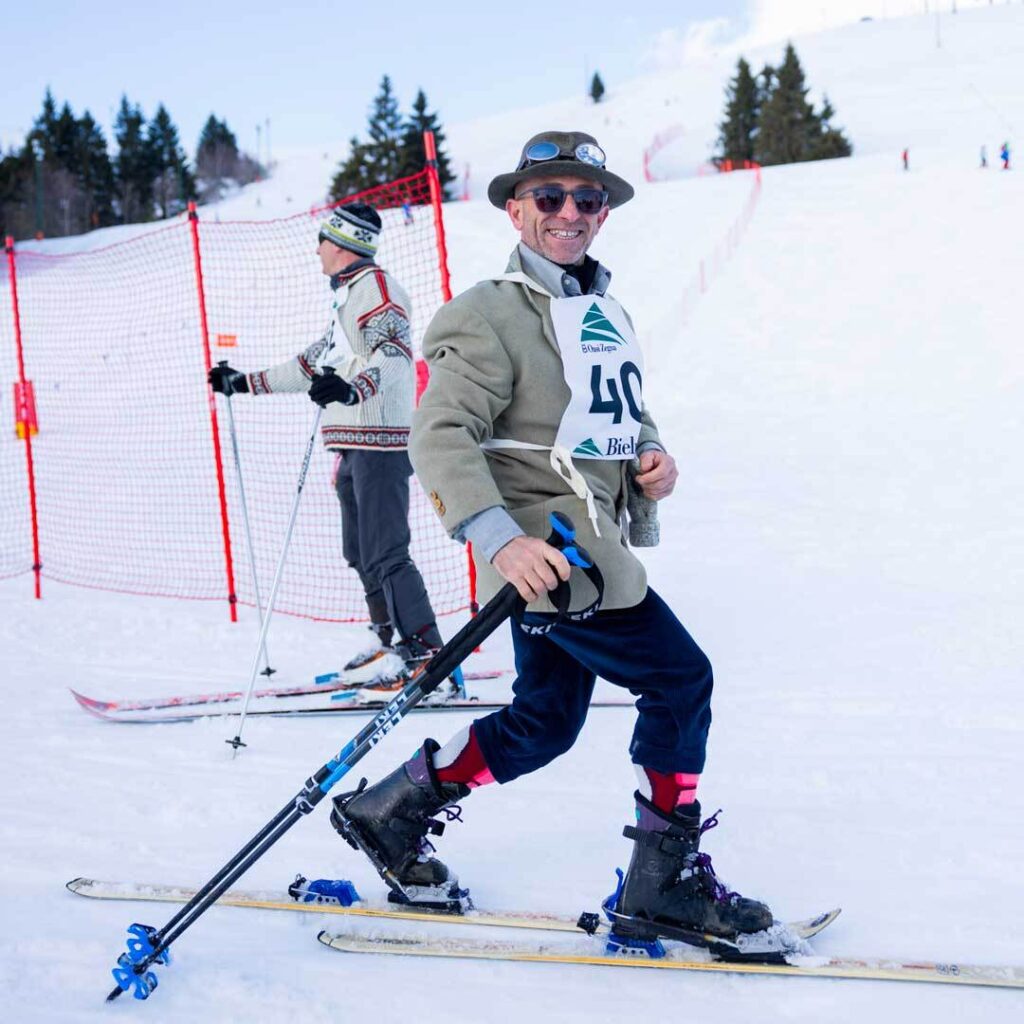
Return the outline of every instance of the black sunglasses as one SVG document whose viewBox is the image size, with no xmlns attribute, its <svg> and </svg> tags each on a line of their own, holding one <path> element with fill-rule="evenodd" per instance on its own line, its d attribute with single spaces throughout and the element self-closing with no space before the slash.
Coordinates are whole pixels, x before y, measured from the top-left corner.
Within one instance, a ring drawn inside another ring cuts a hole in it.
<svg viewBox="0 0 1024 1024">
<path fill-rule="evenodd" d="M 594 188 L 580 187 L 570 190 L 556 185 L 537 187 L 525 190 L 514 198 L 519 200 L 532 196 L 539 212 L 546 214 L 558 213 L 562 208 L 568 195 L 572 195 L 577 210 L 580 214 L 589 215 L 597 214 L 608 203 L 608 191 Z"/>
</svg>

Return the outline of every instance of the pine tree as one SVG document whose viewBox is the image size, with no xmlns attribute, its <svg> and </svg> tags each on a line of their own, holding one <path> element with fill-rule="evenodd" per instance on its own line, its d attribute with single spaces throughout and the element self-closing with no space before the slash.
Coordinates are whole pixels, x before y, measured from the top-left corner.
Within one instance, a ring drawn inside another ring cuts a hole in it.
<svg viewBox="0 0 1024 1024">
<path fill-rule="evenodd" d="M 755 145 L 755 160 L 765 166 L 796 162 L 808 159 L 814 137 L 818 134 L 819 124 L 811 104 L 806 101 L 808 90 L 805 84 L 804 73 L 791 42 L 787 47 L 782 65 L 777 69 L 775 81 L 761 111 L 760 124 Z"/>
<path fill-rule="evenodd" d="M 592 79 L 589 93 L 592 100 L 595 104 L 600 102 L 606 90 L 602 80 L 598 72 L 595 72 Z"/>
<path fill-rule="evenodd" d="M 444 201 L 451 198 L 447 186 L 456 180 L 451 170 L 449 158 L 444 150 L 445 136 L 437 112 L 428 112 L 428 102 L 424 92 L 420 89 L 413 104 L 412 113 L 404 124 L 400 153 L 401 159 L 398 177 L 412 176 L 421 172 L 426 164 L 426 154 L 423 136 L 424 131 L 433 131 L 437 155 L 437 169 Z"/>
<path fill-rule="evenodd" d="M 122 223 L 133 223 L 151 220 L 153 213 L 153 181 L 155 176 L 154 155 L 144 133 L 145 118 L 140 107 L 129 103 L 123 94 L 114 126 L 114 132 L 118 150 L 114 163 L 117 204 Z"/>
<path fill-rule="evenodd" d="M 82 229 L 89 230 L 114 223 L 114 209 L 115 185 L 113 168 L 103 133 L 87 109 L 78 122 L 72 168 L 76 174 L 84 195 L 84 204 Z"/>
<path fill-rule="evenodd" d="M 350 141 L 350 154 L 342 163 L 332 181 L 330 193 L 332 199 L 337 200 L 375 186 L 393 181 L 401 176 L 404 159 L 402 151 L 404 132 L 396 98 L 388 75 L 384 75 L 377 95 L 373 100 L 368 120 L 369 141 L 363 144 L 354 136 Z"/>
<path fill-rule="evenodd" d="M 196 152 L 196 173 L 201 182 L 200 192 L 204 201 L 219 200 L 228 179 L 237 179 L 240 156 L 236 137 L 225 121 L 220 121 L 211 113 L 201 132 Z"/>
<path fill-rule="evenodd" d="M 331 200 L 338 200 L 370 188 L 374 183 L 371 178 L 369 149 L 354 136 L 349 140 L 350 154 L 342 163 L 332 180 L 329 193 Z"/>
<path fill-rule="evenodd" d="M 48 86 L 44 96 L 41 113 L 36 119 L 26 141 L 25 149 L 29 157 L 29 165 L 32 178 L 33 229 L 36 235 L 61 234 L 62 228 L 55 216 L 56 196 L 52 194 L 53 177 L 57 167 L 55 155 L 58 117 L 56 103 Z"/>
<path fill-rule="evenodd" d="M 729 160 L 735 165 L 742 166 L 745 161 L 752 161 L 754 157 L 755 140 L 760 112 L 761 93 L 747 61 L 741 57 L 738 62 L 736 76 L 729 84 L 726 91 L 727 101 L 724 120 L 719 126 L 719 150 L 714 161 L 719 165 Z"/>
<path fill-rule="evenodd" d="M 65 102 L 54 123 L 51 140 L 52 144 L 52 159 L 58 166 L 73 172 L 78 145 L 79 124 L 68 102 Z"/>
<path fill-rule="evenodd" d="M 852 145 L 846 138 L 841 129 L 833 128 L 830 123 L 835 112 L 826 94 L 823 99 L 822 112 L 818 115 L 819 131 L 812 141 L 810 149 L 809 159 L 813 160 L 846 157 L 852 155 Z"/>
<path fill-rule="evenodd" d="M 197 197 L 194 179 L 189 169 L 179 140 L 178 131 L 162 102 L 147 127 L 147 145 L 150 151 L 154 170 L 154 191 L 161 218 L 165 219 L 182 211 L 189 200 Z"/>
<path fill-rule="evenodd" d="M 400 177 L 401 161 L 400 151 L 403 133 L 403 128 L 397 100 L 392 90 L 391 80 L 388 75 L 384 75 L 377 95 L 373 101 L 368 127 L 376 183 L 386 183 Z"/>
<path fill-rule="evenodd" d="M 0 157 L 0 235 L 21 238 L 31 236 L 35 228 L 34 185 L 36 160 L 31 146 L 27 141 L 20 152 L 12 150 Z"/>
<path fill-rule="evenodd" d="M 201 168 L 208 163 L 215 162 L 218 149 L 226 150 L 231 154 L 237 156 L 238 151 L 237 140 L 225 121 L 218 120 L 216 116 L 211 113 L 201 131 L 196 149 L 196 164 L 197 172 L 202 174 Z"/>
<path fill-rule="evenodd" d="M 90 117 L 83 127 L 66 101 L 58 112 L 49 87 L 44 97 L 42 112 L 34 123 L 29 136 L 29 145 L 42 153 L 42 161 L 33 170 L 33 188 L 37 217 L 41 222 L 36 228 L 47 235 L 61 236 L 87 230 L 90 225 L 91 202 L 82 181 L 82 136 L 94 123 Z"/>
<path fill-rule="evenodd" d="M 42 149 L 43 159 L 54 160 L 54 141 L 56 133 L 57 112 L 55 100 L 49 87 L 47 87 L 44 97 L 42 111 L 33 124 L 33 127 L 29 135 L 29 141 L 35 141 Z"/>
</svg>

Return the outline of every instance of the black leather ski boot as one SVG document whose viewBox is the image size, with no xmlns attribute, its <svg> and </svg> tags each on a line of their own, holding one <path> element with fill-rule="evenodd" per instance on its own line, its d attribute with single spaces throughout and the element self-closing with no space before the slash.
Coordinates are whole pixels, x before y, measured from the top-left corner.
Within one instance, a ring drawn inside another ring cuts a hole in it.
<svg viewBox="0 0 1024 1024">
<path fill-rule="evenodd" d="M 457 911 L 467 906 L 466 893 L 458 889 L 457 878 L 444 863 L 431 855 L 434 849 L 426 835 L 442 835 L 445 825 L 433 817 L 443 810 L 448 820 L 461 820 L 456 802 L 469 795 L 469 788 L 458 783 L 441 783 L 437 778 L 432 756 L 440 747 L 433 739 L 426 739 L 414 757 L 379 782 L 367 788 L 364 780 L 359 789 L 334 798 L 331 823 L 350 845 L 366 853 L 392 891 L 388 896 L 392 902 L 411 903 L 439 910 Z"/>
<path fill-rule="evenodd" d="M 701 824 L 699 801 L 666 814 L 637 791 L 636 798 L 638 825 L 625 827 L 623 834 L 635 844 L 630 866 L 624 879 L 614 913 L 613 931 L 623 937 L 649 939 L 662 937 L 708 945 L 702 938 L 709 936 L 734 939 L 741 934 L 759 932 L 773 925 L 773 915 L 766 905 L 731 891 L 716 877 L 709 855 L 699 852 L 700 835 L 717 825 L 717 812 Z"/>
</svg>

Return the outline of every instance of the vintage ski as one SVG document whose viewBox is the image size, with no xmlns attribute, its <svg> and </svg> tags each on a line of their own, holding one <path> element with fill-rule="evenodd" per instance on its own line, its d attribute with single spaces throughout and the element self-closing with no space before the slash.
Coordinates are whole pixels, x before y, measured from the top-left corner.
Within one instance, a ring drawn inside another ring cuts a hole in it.
<svg viewBox="0 0 1024 1024">
<path fill-rule="evenodd" d="M 393 694 L 387 694 L 385 699 L 372 703 L 354 699 L 355 690 L 347 690 L 336 693 L 324 692 L 307 695 L 250 701 L 247 717 L 287 716 L 318 716 L 372 714 L 380 711 Z M 108 707 L 102 702 L 71 691 L 79 706 L 92 715 L 107 721 L 132 724 L 153 724 L 188 721 L 214 717 L 225 717 L 241 714 L 241 702 L 190 705 L 144 709 Z M 432 703 L 425 703 L 413 709 L 411 713 L 468 711 L 485 712 L 507 707 L 512 698 L 488 699 L 464 698 L 446 698 Z M 595 700 L 590 707 L 632 707 L 632 702 Z"/>
<path fill-rule="evenodd" d="M 214 717 L 227 717 L 240 714 L 240 706 L 213 705 L 190 708 L 166 708 L 147 711 L 108 711 L 78 700 L 81 707 L 94 716 L 108 721 L 129 724 L 155 724 L 192 721 Z M 304 716 L 309 717 L 343 715 L 372 715 L 384 708 L 384 703 L 367 703 L 351 701 L 329 703 L 321 699 L 312 702 L 305 697 L 300 705 L 298 701 L 273 707 L 251 703 L 246 717 L 290 717 Z M 490 711 L 508 706 L 509 700 L 492 701 L 468 699 L 452 699 L 445 702 L 418 706 L 409 713 L 469 711 Z"/>
<path fill-rule="evenodd" d="M 475 908 L 463 914 L 441 913 L 428 910 L 419 910 L 388 902 L 358 900 L 350 906 L 324 902 L 305 902 L 289 897 L 285 890 L 228 890 L 217 900 L 220 905 L 253 909 L 341 915 L 351 917 L 399 920 L 411 920 L 460 925 L 489 926 L 582 934 L 581 930 L 598 934 L 607 934 L 608 924 L 595 913 L 575 917 L 545 912 L 492 910 Z M 161 884 L 105 881 L 82 877 L 66 882 L 66 888 L 74 894 L 95 899 L 145 902 L 186 903 L 195 895 L 195 889 Z M 819 933 L 838 917 L 840 910 L 836 909 L 806 920 L 790 924 L 789 928 L 801 938 L 809 938 Z"/>
<path fill-rule="evenodd" d="M 475 940 L 461 936 L 453 939 L 424 936 L 382 937 L 320 931 L 318 941 L 331 948 L 345 952 L 559 964 L 570 966 L 621 967 L 792 976 L 949 983 L 965 985 L 1024 988 L 1024 968 L 1011 966 L 988 966 L 872 958 L 808 956 L 792 957 L 790 962 L 767 963 L 750 960 L 738 962 L 694 956 L 694 948 L 674 946 L 662 958 L 604 953 L 595 940 L 582 939 L 574 943 L 518 942 Z"/>
<path fill-rule="evenodd" d="M 72 689 L 70 691 L 80 706 L 89 711 L 120 712 L 154 710 L 240 701 L 244 696 L 244 691 L 227 691 L 162 697 L 105 701 L 86 696 Z M 290 687 L 276 687 L 254 690 L 253 699 L 280 699 L 301 696 L 348 693 L 354 696 L 359 686 L 365 685 L 369 680 L 354 685 L 342 672 L 330 672 L 315 677 L 313 684 L 303 684 Z M 500 670 L 469 671 L 462 673 L 466 681 L 478 681 L 496 679 L 512 671 L 504 669 Z"/>
</svg>

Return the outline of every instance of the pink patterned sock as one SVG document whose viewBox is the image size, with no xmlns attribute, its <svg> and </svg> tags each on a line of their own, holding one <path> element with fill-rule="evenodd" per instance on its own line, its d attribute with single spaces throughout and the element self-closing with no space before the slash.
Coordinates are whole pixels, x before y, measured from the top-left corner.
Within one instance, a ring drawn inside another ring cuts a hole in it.
<svg viewBox="0 0 1024 1024">
<path fill-rule="evenodd" d="M 443 747 L 434 754 L 434 763 L 439 781 L 461 783 L 472 789 L 494 782 L 495 780 L 487 765 L 477 741 L 473 727 L 469 726 L 458 733 Z"/>
</svg>

